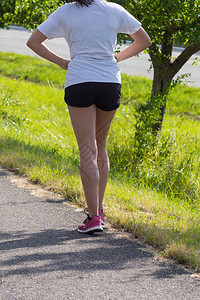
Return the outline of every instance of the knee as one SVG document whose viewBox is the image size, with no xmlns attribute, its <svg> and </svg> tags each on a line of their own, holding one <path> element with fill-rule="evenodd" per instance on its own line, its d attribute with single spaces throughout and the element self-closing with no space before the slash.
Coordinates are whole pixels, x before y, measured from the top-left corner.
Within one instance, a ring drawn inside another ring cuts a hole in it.
<svg viewBox="0 0 200 300">
<path fill-rule="evenodd" d="M 109 168 L 109 160 L 107 152 L 106 147 L 98 147 L 97 161 L 99 169 L 104 170 L 108 170 Z"/>
<path fill-rule="evenodd" d="M 107 153 L 106 146 L 100 143 L 97 143 L 97 154 L 98 160 L 107 160 L 108 156 Z"/>
<path fill-rule="evenodd" d="M 80 169 L 81 177 L 85 185 L 93 183 L 97 183 L 99 179 L 99 171 L 97 159 L 97 148 L 95 145 L 95 143 L 84 143 L 84 144 L 80 149 Z"/>
<path fill-rule="evenodd" d="M 97 160 L 97 146 L 95 141 L 85 141 L 84 144 L 82 144 L 80 148 L 79 147 L 81 163 L 89 162 L 93 162 Z"/>
</svg>

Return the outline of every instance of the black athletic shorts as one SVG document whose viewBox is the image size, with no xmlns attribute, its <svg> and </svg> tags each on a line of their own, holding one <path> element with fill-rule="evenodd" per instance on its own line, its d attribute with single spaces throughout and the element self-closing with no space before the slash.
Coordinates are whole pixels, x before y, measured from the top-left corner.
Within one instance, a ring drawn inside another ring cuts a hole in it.
<svg viewBox="0 0 200 300">
<path fill-rule="evenodd" d="M 94 82 L 85 82 L 79 84 L 71 85 L 65 89 L 65 101 L 68 105 L 78 107 L 88 107 L 94 104 L 100 109 L 106 111 L 111 111 L 117 109 L 120 105 L 121 88 L 121 84 L 119 83 Z"/>
</svg>

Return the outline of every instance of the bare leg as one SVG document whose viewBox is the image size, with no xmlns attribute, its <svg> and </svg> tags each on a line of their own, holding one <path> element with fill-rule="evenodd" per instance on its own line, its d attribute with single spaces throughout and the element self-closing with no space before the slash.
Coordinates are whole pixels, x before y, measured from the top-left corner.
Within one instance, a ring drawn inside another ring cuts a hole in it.
<svg viewBox="0 0 200 300">
<path fill-rule="evenodd" d="M 114 116 L 116 112 L 116 110 L 110 111 L 103 111 L 97 108 L 96 109 L 96 133 L 97 147 L 98 155 L 97 160 L 99 171 L 99 208 L 102 209 L 103 207 L 103 201 L 105 190 L 107 184 L 109 172 L 109 160 L 106 148 L 106 142 L 111 123 Z"/>
<path fill-rule="evenodd" d="M 79 148 L 80 154 L 80 171 L 82 182 L 87 204 L 90 218 L 94 216 L 94 215 L 98 215 L 98 208 L 99 206 L 98 201 L 99 197 L 98 193 L 99 179 L 99 172 L 97 162 L 97 156 L 96 133 L 96 107 L 95 105 L 85 108 L 73 107 L 68 105 L 68 107 L 72 123 L 73 128 L 75 133 Z"/>
</svg>

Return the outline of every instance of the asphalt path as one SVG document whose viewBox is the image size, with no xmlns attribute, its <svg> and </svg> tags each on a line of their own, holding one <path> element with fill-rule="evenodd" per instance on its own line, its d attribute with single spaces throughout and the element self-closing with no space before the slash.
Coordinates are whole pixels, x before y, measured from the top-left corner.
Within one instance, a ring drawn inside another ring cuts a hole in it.
<svg viewBox="0 0 200 300">
<path fill-rule="evenodd" d="M 1 252 L 1 273 L 0 300 L 89 300 L 93 299 L 114 300 L 140 299 L 149 300 L 198 300 L 200 293 L 200 280 L 193 276 L 186 269 L 171 262 L 156 259 L 154 251 L 149 247 L 136 240 L 130 239 L 128 235 L 115 229 L 107 224 L 103 233 L 87 235 L 76 232 L 77 224 L 81 223 L 85 215 L 76 207 L 65 201 L 59 196 L 52 193 L 38 185 L 33 185 L 26 179 L 0 168 L 0 194 L 1 216 L 0 220 L 1 234 L 0 248 Z"/>
<path fill-rule="evenodd" d="M 34 56 L 38 56 L 26 46 L 26 42 L 31 34 L 22 28 L 17 28 L 13 27 L 9 30 L 4 29 L 0 29 L 0 51 L 14 52 Z M 125 73 L 131 75 L 139 75 L 144 76 L 151 79 L 153 78 L 153 70 L 148 72 L 150 66 L 149 55 L 142 53 L 139 56 L 128 59 L 119 63 L 120 68 L 122 73 Z M 200 63 L 196 65 L 192 65 L 195 61 L 196 57 L 200 59 L 200 53 L 198 52 L 197 54 L 193 55 L 191 59 L 185 64 L 181 70 L 177 75 L 183 75 L 181 74 L 191 73 L 191 76 L 187 80 L 187 84 L 193 86 L 200 86 Z M 62 56 L 68 58 L 70 57 L 68 45 L 64 39 L 58 38 L 59 39 L 48 40 L 44 43 L 53 51 Z M 177 57 L 183 49 L 180 48 L 174 48 L 173 57 Z M 126 48 L 122 45 L 122 49 Z"/>
</svg>

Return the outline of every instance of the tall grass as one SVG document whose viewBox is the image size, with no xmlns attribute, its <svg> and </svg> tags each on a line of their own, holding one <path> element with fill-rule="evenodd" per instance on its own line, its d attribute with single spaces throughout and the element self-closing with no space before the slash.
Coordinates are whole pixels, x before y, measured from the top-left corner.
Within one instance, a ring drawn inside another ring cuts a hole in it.
<svg viewBox="0 0 200 300">
<path fill-rule="evenodd" d="M 140 103 L 144 103 L 150 94 L 151 80 L 123 75 L 122 104 L 117 113 L 112 125 L 108 140 L 108 149 L 111 165 L 111 171 L 105 199 L 105 211 L 111 222 L 131 231 L 137 236 L 161 250 L 166 257 L 171 257 L 182 263 L 185 263 L 195 269 L 200 271 L 200 228 L 199 223 L 200 211 L 199 166 L 200 148 L 199 129 L 200 89 L 183 86 L 178 87 L 169 97 L 163 128 L 155 151 L 148 153 L 138 162 L 134 146 L 135 118 L 134 117 L 135 109 Z M 63 91 L 60 87 L 64 77 L 63 71 L 45 62 L 48 65 L 43 67 L 43 60 L 31 59 L 32 69 L 24 80 L 29 57 L 11 54 L 4 54 L 4 58 L 7 62 L 8 68 L 1 68 L 1 72 L 19 79 L 11 79 L 0 75 L 0 163 L 7 167 L 17 169 L 19 173 L 24 173 L 36 182 L 42 183 L 55 191 L 60 193 L 66 198 L 83 205 L 84 198 L 79 175 L 79 154 L 68 111 L 63 99 Z M 27 58 L 27 62 L 24 68 L 20 67 Z M 40 64 L 40 72 L 37 72 L 37 64 Z M 19 68 L 18 74 L 12 71 Z"/>
<path fill-rule="evenodd" d="M 138 162 L 134 145 L 134 129 L 130 130 L 130 125 L 135 126 L 129 123 L 129 130 L 133 134 L 125 135 L 122 142 L 120 136 L 116 136 L 108 146 L 111 164 L 113 165 L 113 171 L 117 177 L 121 178 L 126 174 L 125 179 L 133 183 L 135 187 L 145 186 L 163 192 L 172 197 L 181 199 L 183 201 L 188 201 L 192 204 L 199 205 L 200 195 L 200 158 L 200 138 L 199 134 L 200 130 L 200 125 L 197 121 L 194 130 L 194 123 L 184 116 L 179 118 L 176 122 L 172 116 L 166 116 L 162 134 L 152 153 L 146 152 L 141 161 Z"/>
</svg>

